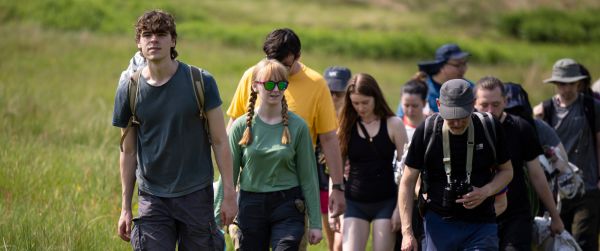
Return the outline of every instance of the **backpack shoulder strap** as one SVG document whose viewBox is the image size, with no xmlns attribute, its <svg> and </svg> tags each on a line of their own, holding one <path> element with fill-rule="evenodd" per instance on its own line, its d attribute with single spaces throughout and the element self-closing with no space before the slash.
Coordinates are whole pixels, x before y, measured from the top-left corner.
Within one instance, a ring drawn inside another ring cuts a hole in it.
<svg viewBox="0 0 600 251">
<path fill-rule="evenodd" d="M 492 118 L 493 118 L 491 114 L 487 112 L 483 113 L 479 112 L 474 112 L 474 114 L 478 117 L 482 124 L 484 130 L 484 134 L 489 144 L 492 149 L 494 160 L 496 163 L 496 150 L 495 145 L 496 135 L 496 131 L 495 124 Z M 492 132 L 490 135 L 490 131 Z M 492 137 L 491 135 L 493 135 L 493 139 Z"/>
<path fill-rule="evenodd" d="M 203 74 L 203 70 L 197 67 L 190 65 L 190 72 L 193 83 L 193 86 L 197 104 L 200 111 L 199 116 L 203 119 L 205 115 L 204 104 L 204 87 Z"/>
<path fill-rule="evenodd" d="M 129 103 L 130 109 L 132 113 L 132 117 L 135 117 L 136 111 L 136 106 L 137 98 L 139 91 L 139 87 L 138 82 L 139 84 L 139 79 L 141 76 L 141 71 L 137 71 L 132 74 L 128 83 Z"/>
<path fill-rule="evenodd" d="M 595 106 L 594 102 L 595 102 L 594 98 L 587 95 L 582 95 L 583 97 L 583 103 L 584 113 L 588 123 L 590 130 L 591 134 L 594 135 L 596 126 L 595 121 L 596 117 L 595 110 Z M 598 143 L 597 141 L 596 143 L 596 137 L 593 137 L 594 146 L 596 147 Z"/>
<path fill-rule="evenodd" d="M 441 118 L 438 113 L 435 113 L 430 116 L 426 118 L 424 128 L 424 137 L 423 141 L 426 145 L 425 155 L 423 156 L 425 160 L 433 144 L 435 132 L 438 123 Z"/>
<path fill-rule="evenodd" d="M 554 107 L 552 103 L 552 98 L 551 98 L 542 102 L 543 114 L 543 119 L 548 125 L 552 126 L 551 119 L 554 112 Z"/>
<path fill-rule="evenodd" d="M 435 113 L 430 116 L 426 118 L 424 126 L 424 133 L 423 144 L 426 144 L 425 152 L 423 155 L 423 162 L 424 164 L 429 154 L 431 148 L 433 144 L 435 136 L 437 124 L 441 118 L 438 113 Z M 428 173 L 426 168 L 421 168 L 421 188 L 419 192 L 420 194 L 427 193 L 429 185 L 428 182 Z"/>
<path fill-rule="evenodd" d="M 203 81 L 204 70 L 192 65 L 189 65 L 191 78 L 193 83 L 194 92 L 197 104 L 199 111 L 199 116 L 204 122 L 204 128 L 210 144 L 212 144 L 209 127 L 208 119 L 206 118 L 205 103 L 204 95 L 205 91 L 204 80 Z"/>
<path fill-rule="evenodd" d="M 120 147 L 121 153 L 123 150 L 123 143 L 131 127 L 139 125 L 139 121 L 137 119 L 136 115 L 136 111 L 137 97 L 139 93 L 139 80 L 141 76 L 141 70 L 133 73 L 130 77 L 128 84 L 129 105 L 130 107 L 131 115 L 127 125 L 121 137 L 120 143 Z"/>
</svg>

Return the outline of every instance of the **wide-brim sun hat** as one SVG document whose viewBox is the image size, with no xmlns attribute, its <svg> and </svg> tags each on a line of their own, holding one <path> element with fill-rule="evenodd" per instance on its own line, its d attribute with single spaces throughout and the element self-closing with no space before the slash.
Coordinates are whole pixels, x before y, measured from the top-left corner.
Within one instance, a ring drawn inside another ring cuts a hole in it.
<svg viewBox="0 0 600 251">
<path fill-rule="evenodd" d="M 544 80 L 544 83 L 571 83 L 588 78 L 589 77 L 583 74 L 579 65 L 575 60 L 569 58 L 565 58 L 559 60 L 554 64 L 551 78 Z"/>
<path fill-rule="evenodd" d="M 441 67 L 449 60 L 456 59 L 463 59 L 469 56 L 471 54 L 462 50 L 457 44 L 449 43 L 450 44 L 445 44 L 439 47 L 436 51 L 434 60 L 424 61 L 420 62 L 417 64 L 420 71 L 426 72 L 427 74 L 432 75 L 438 72 Z"/>
</svg>

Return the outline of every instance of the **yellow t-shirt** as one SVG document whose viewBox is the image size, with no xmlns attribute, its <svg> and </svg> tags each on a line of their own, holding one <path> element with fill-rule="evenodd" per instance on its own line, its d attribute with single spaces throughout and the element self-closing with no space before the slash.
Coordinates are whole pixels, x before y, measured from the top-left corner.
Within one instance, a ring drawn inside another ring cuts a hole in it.
<svg viewBox="0 0 600 251">
<path fill-rule="evenodd" d="M 284 93 L 286 98 L 289 110 L 295 113 L 305 120 L 309 128 L 313 144 L 315 145 L 318 134 L 329 132 L 338 129 L 337 119 L 332 99 L 325 80 L 319 73 L 300 63 L 302 69 L 295 74 L 290 76 L 288 88 Z M 234 120 L 247 112 L 248 101 L 251 93 L 252 74 L 253 66 L 243 74 L 226 114 Z M 257 100 L 257 107 L 260 100 Z"/>
</svg>

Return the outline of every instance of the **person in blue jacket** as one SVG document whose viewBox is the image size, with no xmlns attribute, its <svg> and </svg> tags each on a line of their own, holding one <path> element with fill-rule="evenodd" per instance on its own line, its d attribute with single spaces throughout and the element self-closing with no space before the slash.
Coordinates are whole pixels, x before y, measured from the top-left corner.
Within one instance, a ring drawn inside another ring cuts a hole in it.
<svg viewBox="0 0 600 251">
<path fill-rule="evenodd" d="M 427 106 L 424 111 L 428 113 L 438 112 L 436 101 L 439 97 L 440 93 L 440 89 L 443 83 L 451 79 L 463 79 L 469 65 L 467 65 L 470 53 L 463 51 L 457 44 L 449 43 L 441 46 L 436 50 L 435 59 L 418 63 L 418 70 L 426 75 L 425 81 L 428 87 Z M 404 114 L 401 103 L 399 105 L 396 112 L 398 116 L 402 117 Z M 472 88 L 474 85 L 471 81 L 467 80 Z"/>
</svg>

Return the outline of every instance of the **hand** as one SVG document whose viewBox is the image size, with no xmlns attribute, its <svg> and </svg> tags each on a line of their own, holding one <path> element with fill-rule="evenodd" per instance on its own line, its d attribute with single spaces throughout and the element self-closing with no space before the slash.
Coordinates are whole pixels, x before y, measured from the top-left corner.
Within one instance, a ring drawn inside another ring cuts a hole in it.
<svg viewBox="0 0 600 251">
<path fill-rule="evenodd" d="M 402 243 L 401 248 L 402 251 L 418 251 L 418 244 L 413 234 L 409 234 L 403 233 Z"/>
<path fill-rule="evenodd" d="M 397 206 L 393 213 L 391 220 L 392 226 L 392 231 L 395 232 L 400 231 L 401 229 L 401 221 L 400 216 L 398 210 Z"/>
<path fill-rule="evenodd" d="M 238 213 L 237 196 L 236 192 L 232 189 L 227 189 L 231 191 L 224 191 L 224 198 L 221 207 L 221 221 L 224 226 L 226 226 L 232 224 L 234 219 Z"/>
<path fill-rule="evenodd" d="M 552 163 L 556 162 L 557 158 L 556 154 L 553 148 L 554 147 L 548 146 L 543 146 L 544 154 L 547 159 Z"/>
<path fill-rule="evenodd" d="M 341 233 L 341 226 L 340 217 L 342 216 L 337 216 L 339 217 L 330 217 L 328 220 L 329 226 L 332 231 L 339 233 Z"/>
<path fill-rule="evenodd" d="M 597 188 L 600 189 L 600 180 L 598 180 L 597 184 Z"/>
<path fill-rule="evenodd" d="M 322 233 L 320 229 L 310 229 L 309 232 L 309 243 L 312 245 L 318 244 L 322 239 Z"/>
<path fill-rule="evenodd" d="M 342 214 L 344 213 L 346 207 L 345 202 L 344 193 L 341 191 L 334 189 L 333 188 L 331 194 L 330 192 L 329 202 L 329 206 L 328 206 L 331 218 L 337 217 Z"/>
<path fill-rule="evenodd" d="M 133 212 L 129 209 L 130 210 L 122 210 L 121 213 L 118 223 L 118 234 L 121 239 L 125 241 L 129 242 L 131 238 L 132 218 L 133 218 L 132 213 Z"/>
<path fill-rule="evenodd" d="M 550 229 L 552 236 L 562 233 L 564 230 L 564 225 L 560 217 L 551 217 L 551 222 Z"/>
<path fill-rule="evenodd" d="M 488 197 L 488 192 L 482 187 L 483 188 L 474 187 L 473 185 L 473 191 L 470 192 L 464 195 L 459 199 L 458 199 L 454 202 L 458 203 L 462 203 L 464 207 L 468 209 L 472 209 L 478 206 Z"/>
</svg>

